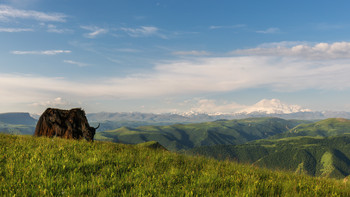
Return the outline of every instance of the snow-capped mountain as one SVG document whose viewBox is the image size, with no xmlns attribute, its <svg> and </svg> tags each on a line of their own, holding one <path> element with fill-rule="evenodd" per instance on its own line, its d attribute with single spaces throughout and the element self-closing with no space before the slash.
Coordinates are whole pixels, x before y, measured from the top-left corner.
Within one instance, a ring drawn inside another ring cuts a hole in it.
<svg viewBox="0 0 350 197">
<path fill-rule="evenodd" d="M 277 99 L 273 99 L 269 100 L 267 99 L 263 99 L 257 103 L 244 109 L 239 111 L 238 113 L 247 113 L 247 114 L 259 112 L 259 113 L 274 114 L 286 114 L 302 112 L 311 112 L 311 110 L 309 109 L 304 108 L 298 105 L 292 105 L 284 103 Z"/>
</svg>

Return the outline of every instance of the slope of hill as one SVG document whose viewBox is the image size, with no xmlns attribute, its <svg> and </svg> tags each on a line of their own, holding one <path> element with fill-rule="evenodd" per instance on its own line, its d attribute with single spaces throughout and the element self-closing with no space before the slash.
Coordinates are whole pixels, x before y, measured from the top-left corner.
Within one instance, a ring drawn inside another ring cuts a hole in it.
<svg viewBox="0 0 350 197">
<path fill-rule="evenodd" d="M 12 124 L 0 123 L 0 133 L 14 134 L 25 135 L 33 135 L 35 130 L 36 125 L 16 125 Z"/>
<path fill-rule="evenodd" d="M 287 132 L 283 133 L 277 135 L 272 137 L 273 138 L 275 139 L 287 137 L 304 136 L 333 136 L 340 135 L 348 133 L 350 133 L 350 120 L 341 118 L 331 118 L 323 120 L 317 122 L 306 124 L 301 124 L 299 125 Z"/>
<path fill-rule="evenodd" d="M 119 129 L 97 133 L 95 138 L 98 140 L 103 140 L 131 144 L 135 144 L 148 141 L 157 141 L 169 150 L 176 150 L 187 149 L 200 146 L 206 146 L 220 144 L 241 144 L 249 141 L 266 138 L 268 137 L 288 130 L 303 122 L 304 121 L 289 120 L 285 120 L 277 118 L 249 118 L 251 119 L 233 120 L 220 120 L 212 122 L 199 123 L 195 124 L 179 124 L 167 126 L 145 126 L 134 128 L 130 128 L 124 127 Z"/>
<path fill-rule="evenodd" d="M 293 171 L 299 173 L 304 173 L 315 176 L 338 178 L 344 178 L 350 174 L 350 135 L 324 137 L 293 137 L 274 140 L 260 140 L 241 145 L 232 146 L 228 145 L 222 145 L 206 147 L 198 147 L 186 152 L 190 154 L 203 155 L 219 159 L 230 159 L 245 163 L 251 163 L 256 165 L 273 169 L 281 169 Z"/>
<path fill-rule="evenodd" d="M 280 171 L 276 172 L 227 161 L 222 162 L 202 157 L 192 157 L 174 153 L 160 149 L 148 148 L 144 146 L 137 146 L 103 142 L 90 143 L 85 141 L 67 140 L 56 138 L 8 135 L 0 134 L 0 196 L 7 196 L 350 196 L 350 187 L 342 181 L 323 178 L 317 178 Z"/>
</svg>

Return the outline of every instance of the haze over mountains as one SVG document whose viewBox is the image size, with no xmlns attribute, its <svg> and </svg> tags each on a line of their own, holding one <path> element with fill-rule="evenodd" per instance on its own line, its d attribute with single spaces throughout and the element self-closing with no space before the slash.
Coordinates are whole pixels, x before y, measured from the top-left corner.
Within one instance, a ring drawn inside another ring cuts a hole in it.
<svg viewBox="0 0 350 197">
<path fill-rule="evenodd" d="M 162 122 L 162 125 L 174 123 L 199 122 L 214 121 L 220 119 L 237 119 L 255 117 L 277 117 L 285 119 L 317 120 L 331 118 L 343 118 L 350 119 L 350 112 L 340 111 L 313 111 L 298 105 L 290 104 L 285 103 L 277 99 L 264 99 L 251 106 L 245 106 L 241 105 L 240 110 L 235 109 L 228 107 L 223 112 L 217 111 L 214 113 L 201 110 L 195 110 L 179 113 L 153 113 L 131 112 L 118 112 L 110 113 L 112 112 L 86 113 L 89 121 L 94 122 L 117 121 L 122 121 L 157 122 Z M 35 124 L 36 120 L 39 118 L 40 114 L 30 114 L 25 112 L 23 113 L 0 113 L 0 122 L 12 124 Z"/>
<path fill-rule="evenodd" d="M 287 104 L 277 99 L 264 99 L 251 106 L 241 106 L 241 110 L 235 112 L 233 108 L 229 114 L 230 109 L 225 109 L 226 112 L 221 112 L 217 111 L 213 113 L 203 111 L 195 110 L 182 113 L 165 113 L 159 114 L 151 113 L 129 112 L 123 112 L 109 113 L 105 112 L 97 113 L 91 113 L 87 115 L 90 121 L 114 121 L 118 120 L 131 121 L 137 121 L 170 122 L 199 122 L 212 121 L 220 119 L 237 119 L 253 117 L 277 117 L 285 119 L 292 119 L 315 120 L 331 118 L 345 118 L 350 119 L 350 112 L 334 111 L 315 111 L 299 106 L 300 105 Z"/>
<path fill-rule="evenodd" d="M 206 122 L 227 119 L 227 120 L 262 117 L 275 117 L 285 119 L 312 120 L 320 120 L 330 118 L 343 118 L 350 119 L 350 112 L 328 111 L 315 111 L 296 105 L 284 103 L 277 99 L 264 99 L 251 106 L 241 106 L 241 110 L 237 112 L 227 113 L 227 111 L 234 111 L 234 109 L 226 108 L 226 112 L 206 113 L 202 111 L 191 111 L 184 113 L 162 113 L 158 114 L 154 113 L 130 112 L 119 112 L 111 113 L 107 112 L 91 113 L 87 113 L 87 117 L 92 126 L 96 126 L 101 122 L 101 126 L 98 131 L 99 132 L 117 129 L 122 127 L 135 128 L 142 126 L 160 126 L 171 125 L 179 123 L 185 124 L 188 123 L 195 123 Z M 0 120 L 1 132 L 21 134 L 33 134 L 35 128 L 36 122 L 40 115 L 36 114 L 30 114 L 26 112 L 24 113 L 4 113 L 0 114 Z"/>
</svg>

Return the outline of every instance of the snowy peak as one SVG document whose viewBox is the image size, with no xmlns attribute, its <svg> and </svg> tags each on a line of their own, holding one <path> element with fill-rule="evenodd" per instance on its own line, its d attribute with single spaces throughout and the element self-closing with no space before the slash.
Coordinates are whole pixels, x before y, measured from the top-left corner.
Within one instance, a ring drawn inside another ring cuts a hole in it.
<svg viewBox="0 0 350 197">
<path fill-rule="evenodd" d="M 264 99 L 260 101 L 252 106 L 246 108 L 240 111 L 239 113 L 257 113 L 255 112 L 270 114 L 287 114 L 301 112 L 309 112 L 312 110 L 303 108 L 301 106 L 297 105 L 291 105 L 284 103 L 277 99 L 273 99 L 269 100 L 268 99 Z"/>
</svg>

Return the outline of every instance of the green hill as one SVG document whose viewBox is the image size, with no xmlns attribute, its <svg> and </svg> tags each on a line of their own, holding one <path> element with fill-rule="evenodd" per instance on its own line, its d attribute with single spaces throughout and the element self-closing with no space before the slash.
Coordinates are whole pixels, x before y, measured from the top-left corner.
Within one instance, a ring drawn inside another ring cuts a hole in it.
<svg viewBox="0 0 350 197">
<path fill-rule="evenodd" d="M 0 196 L 350 196 L 350 188 L 345 182 L 332 179 L 317 178 L 280 171 L 275 172 L 248 165 L 244 165 L 228 161 L 219 161 L 202 157 L 192 157 L 174 153 L 158 148 L 148 148 L 149 145 L 141 145 L 137 146 L 104 142 L 97 142 L 91 143 L 84 141 L 68 140 L 56 138 L 9 135 L 0 134 Z"/>
<path fill-rule="evenodd" d="M 0 116 L 0 133 L 14 134 L 18 134 L 33 135 L 36 126 L 36 122 L 37 120 L 31 117 L 29 113 L 1 113 Z"/>
<path fill-rule="evenodd" d="M 333 136 L 345 134 L 350 133 L 350 120 L 341 118 L 329 118 L 331 119 L 327 119 L 312 123 L 306 124 L 301 124 L 292 129 L 287 132 L 282 133 L 272 137 L 273 138 L 275 139 L 288 137 L 305 136 L 320 136 L 324 137 L 329 136 Z"/>
<path fill-rule="evenodd" d="M 15 124 L 1 123 L 0 121 L 0 133 L 13 134 L 29 135 L 33 135 L 35 130 L 36 125 L 27 125 Z"/>
<path fill-rule="evenodd" d="M 188 151 L 189 154 L 202 155 L 213 157 L 217 159 L 230 159 L 245 163 L 251 163 L 256 165 L 273 169 L 280 169 L 292 171 L 299 173 L 304 173 L 315 176 L 338 178 L 344 178 L 350 174 L 350 135 L 342 135 L 344 136 L 322 137 L 293 137 L 274 140 L 260 140 L 241 145 L 232 146 L 222 146 L 199 147 Z"/>
<path fill-rule="evenodd" d="M 135 144 L 150 141 L 156 141 L 169 150 L 175 150 L 188 149 L 200 146 L 207 146 L 221 144 L 241 144 L 249 141 L 266 138 L 270 136 L 278 134 L 288 130 L 303 122 L 304 121 L 287 120 L 276 118 L 248 118 L 250 119 L 232 120 L 221 120 L 210 122 L 191 124 L 178 124 L 167 126 L 145 126 L 134 128 L 125 127 L 110 131 L 98 132 L 95 138 L 98 140 L 103 140 L 131 144 Z"/>
</svg>

